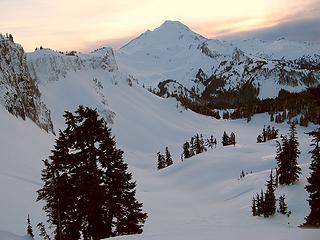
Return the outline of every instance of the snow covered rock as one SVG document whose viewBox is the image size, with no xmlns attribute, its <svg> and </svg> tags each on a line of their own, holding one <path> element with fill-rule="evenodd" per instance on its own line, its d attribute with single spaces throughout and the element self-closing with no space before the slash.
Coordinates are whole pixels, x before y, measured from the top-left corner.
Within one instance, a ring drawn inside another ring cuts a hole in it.
<svg viewBox="0 0 320 240">
<path fill-rule="evenodd" d="M 40 127 L 47 131 L 53 131 L 53 127 L 50 116 L 50 112 L 40 98 L 41 94 L 35 81 L 30 76 L 27 65 L 26 56 L 22 47 L 18 44 L 14 43 L 11 35 L 5 37 L 5 36 L 0 35 L 0 104 L 6 108 L 11 113 L 24 119 L 29 118 L 33 121 Z"/>
</svg>

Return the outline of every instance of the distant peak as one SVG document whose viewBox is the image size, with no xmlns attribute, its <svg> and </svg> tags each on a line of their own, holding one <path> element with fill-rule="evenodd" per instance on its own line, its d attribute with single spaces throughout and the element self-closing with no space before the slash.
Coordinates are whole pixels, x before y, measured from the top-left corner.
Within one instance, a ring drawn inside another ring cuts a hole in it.
<svg viewBox="0 0 320 240">
<path fill-rule="evenodd" d="M 190 29 L 184 24 L 179 21 L 167 20 L 159 27 L 159 29 L 164 28 L 182 28 L 182 29 L 190 31 Z"/>
</svg>

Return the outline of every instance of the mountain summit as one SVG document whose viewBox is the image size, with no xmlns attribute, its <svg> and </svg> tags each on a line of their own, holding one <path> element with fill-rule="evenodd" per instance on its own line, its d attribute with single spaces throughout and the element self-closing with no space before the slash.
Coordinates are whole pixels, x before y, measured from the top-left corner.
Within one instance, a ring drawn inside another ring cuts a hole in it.
<svg viewBox="0 0 320 240">
<path fill-rule="evenodd" d="M 207 39 L 199 34 L 194 32 L 184 24 L 178 21 L 170 21 L 166 20 L 161 26 L 157 28 L 152 31 L 148 30 L 119 49 L 122 51 L 127 53 L 131 53 L 136 52 L 142 50 L 162 49 L 164 50 L 170 48 L 170 49 L 175 48 L 188 47 L 191 45 L 198 45 Z"/>
</svg>

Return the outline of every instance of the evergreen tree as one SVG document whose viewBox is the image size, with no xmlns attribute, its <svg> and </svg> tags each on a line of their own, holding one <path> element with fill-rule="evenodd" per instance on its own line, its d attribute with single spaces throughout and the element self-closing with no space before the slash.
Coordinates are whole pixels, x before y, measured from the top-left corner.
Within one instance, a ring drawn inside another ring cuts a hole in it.
<svg viewBox="0 0 320 240">
<path fill-rule="evenodd" d="M 168 149 L 168 147 L 166 147 L 165 150 L 165 159 L 166 167 L 167 167 L 173 164 L 173 160 L 172 159 L 171 154 Z"/>
<path fill-rule="evenodd" d="M 44 238 L 42 239 L 45 240 L 51 240 L 51 239 L 47 233 L 47 232 L 43 223 L 42 222 L 37 224 L 37 229 L 38 227 L 40 234 L 39 232 L 40 237 Z"/>
<path fill-rule="evenodd" d="M 272 173 L 272 171 L 271 169 L 270 178 L 267 182 L 266 187 L 267 185 L 267 190 L 265 194 L 264 209 L 264 216 L 267 217 L 268 217 L 275 214 L 276 209 L 276 200 L 274 192 L 274 181 Z"/>
<path fill-rule="evenodd" d="M 290 154 L 290 181 L 292 184 L 299 180 L 299 174 L 301 174 L 301 169 L 299 166 L 297 161 L 300 153 L 301 153 L 299 149 L 298 150 L 299 145 L 298 138 L 297 140 L 296 134 L 297 134 L 296 130 L 296 126 L 293 124 L 291 124 L 290 127 L 290 131 L 289 144 L 290 150 L 288 151 Z"/>
<path fill-rule="evenodd" d="M 310 151 L 312 160 L 310 167 L 311 172 L 308 178 L 308 184 L 305 188 L 309 193 L 309 197 L 308 201 L 310 206 L 310 214 L 305 218 L 306 222 L 304 224 L 305 227 L 315 227 L 320 228 L 320 128 L 307 134 L 313 137 L 311 146 L 315 148 Z"/>
<path fill-rule="evenodd" d="M 203 144 L 200 137 L 199 138 L 199 134 L 196 134 L 194 140 L 194 142 L 195 154 L 199 154 L 203 152 L 204 148 L 203 150 Z"/>
<path fill-rule="evenodd" d="M 290 134 L 289 139 L 282 135 L 281 144 L 277 142 L 276 158 L 278 166 L 279 184 L 283 185 L 284 184 L 288 185 L 293 184 L 299 179 L 299 174 L 301 173 L 301 169 L 298 164 L 297 160 L 300 153 L 298 148 L 299 144 L 296 135 L 295 125 L 293 123 L 290 128 Z"/>
<path fill-rule="evenodd" d="M 288 214 L 287 213 L 287 205 L 285 201 L 285 195 L 281 195 L 279 198 L 279 210 L 278 208 L 279 213 L 283 214 L 284 215 Z"/>
<path fill-rule="evenodd" d="M 164 155 L 159 152 L 157 154 L 158 159 L 158 163 L 157 168 L 158 170 L 162 169 L 166 167 L 166 160 L 164 156 Z"/>
<path fill-rule="evenodd" d="M 252 203 L 252 215 L 255 216 L 257 215 L 257 211 L 256 200 L 253 196 Z"/>
<path fill-rule="evenodd" d="M 235 145 L 236 144 L 235 133 L 233 132 L 231 132 L 229 140 L 229 144 L 231 145 Z"/>
<path fill-rule="evenodd" d="M 229 141 L 230 142 L 228 134 L 224 131 L 222 139 L 222 145 L 225 146 L 229 145 Z"/>
<path fill-rule="evenodd" d="M 189 152 L 190 147 L 189 142 L 186 141 L 183 145 L 183 155 L 185 159 L 186 159 L 191 157 L 190 150 Z"/>
<path fill-rule="evenodd" d="M 75 113 L 65 112 L 64 116 L 67 127 L 64 131 L 60 131 L 55 147 L 49 159 L 44 160 L 44 168 L 42 172 L 42 178 L 44 185 L 38 192 L 38 200 L 44 200 L 46 203 L 44 207 L 48 217 L 48 222 L 55 226 L 56 239 L 91 239 L 96 240 L 113 236 L 126 234 L 141 233 L 147 214 L 142 212 L 142 204 L 135 199 L 135 191 L 136 183 L 132 181 L 132 175 L 127 172 L 127 164 L 122 160 L 123 151 L 116 148 L 116 144 L 110 130 L 103 119 L 99 117 L 96 110 L 80 106 Z"/>
<path fill-rule="evenodd" d="M 27 235 L 33 239 L 34 237 L 33 230 L 31 224 L 29 215 L 28 214 L 27 221 Z"/>
<path fill-rule="evenodd" d="M 261 190 L 259 198 L 259 205 L 260 203 L 259 207 L 259 211 L 258 209 L 259 215 L 263 215 L 265 211 L 265 199 L 263 190 L 261 188 Z"/>
</svg>

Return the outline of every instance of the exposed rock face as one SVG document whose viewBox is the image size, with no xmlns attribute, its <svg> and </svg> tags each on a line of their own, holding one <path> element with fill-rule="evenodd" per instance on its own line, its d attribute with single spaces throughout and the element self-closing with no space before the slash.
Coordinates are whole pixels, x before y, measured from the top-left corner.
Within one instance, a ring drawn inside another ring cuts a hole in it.
<svg viewBox="0 0 320 240">
<path fill-rule="evenodd" d="M 32 79 L 28 70 L 26 58 L 23 48 L 19 44 L 13 43 L 13 37 L 0 35 L 0 104 L 3 106 L 12 114 L 23 119 L 29 118 L 33 121 L 40 127 L 48 132 L 53 132 L 53 126 L 50 115 L 50 112 L 40 98 L 41 94 L 35 81 Z"/>
</svg>

